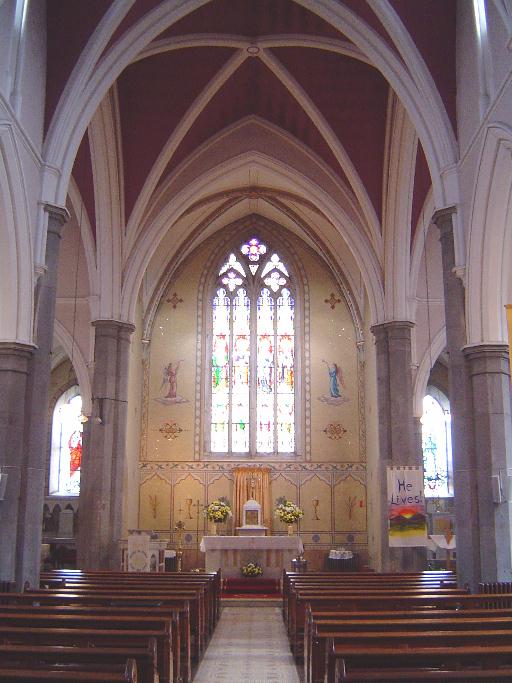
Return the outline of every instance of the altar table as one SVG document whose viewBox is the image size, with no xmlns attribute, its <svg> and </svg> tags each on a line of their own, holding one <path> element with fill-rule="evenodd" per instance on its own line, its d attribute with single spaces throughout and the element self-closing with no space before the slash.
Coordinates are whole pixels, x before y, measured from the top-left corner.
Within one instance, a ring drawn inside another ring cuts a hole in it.
<svg viewBox="0 0 512 683">
<path fill-rule="evenodd" d="M 303 553 L 303 545 L 299 535 L 292 536 L 204 536 L 200 545 L 200 550 L 206 554 L 206 571 L 211 572 L 221 568 L 223 577 L 230 578 L 239 577 L 241 573 L 241 567 L 249 562 L 255 562 L 263 568 L 263 577 L 280 579 L 283 569 L 290 570 L 292 559 Z"/>
</svg>

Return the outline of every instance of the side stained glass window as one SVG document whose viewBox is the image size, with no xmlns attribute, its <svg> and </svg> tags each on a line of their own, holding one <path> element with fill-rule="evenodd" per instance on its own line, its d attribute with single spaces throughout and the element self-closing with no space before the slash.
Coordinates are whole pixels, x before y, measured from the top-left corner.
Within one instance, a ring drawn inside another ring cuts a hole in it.
<svg viewBox="0 0 512 683">
<path fill-rule="evenodd" d="M 218 272 L 217 284 L 212 301 L 212 355 L 210 449 L 212 453 L 292 453 L 295 448 L 295 303 L 289 273 L 279 254 L 270 250 L 256 236 L 228 255 Z"/>
<path fill-rule="evenodd" d="M 82 401 L 78 385 L 69 389 L 58 399 L 53 413 L 52 430 L 52 438 L 49 479 L 49 494 L 67 496 L 74 495 L 78 496 L 80 492 L 80 479 L 82 455 L 82 438 L 83 424 L 81 420 Z"/>
<path fill-rule="evenodd" d="M 426 497 L 444 497 L 453 496 L 451 437 L 451 417 L 448 399 L 436 389 L 432 388 L 423 400 L 423 414 L 421 419 L 422 427 L 422 441 L 424 468 L 424 485 Z"/>
</svg>

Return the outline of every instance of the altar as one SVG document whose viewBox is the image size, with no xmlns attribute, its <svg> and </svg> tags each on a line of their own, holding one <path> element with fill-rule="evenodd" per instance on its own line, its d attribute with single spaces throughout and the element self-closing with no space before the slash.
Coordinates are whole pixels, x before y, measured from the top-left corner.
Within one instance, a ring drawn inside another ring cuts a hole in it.
<svg viewBox="0 0 512 683">
<path fill-rule="evenodd" d="M 249 562 L 255 562 L 263 568 L 263 577 L 280 579 L 283 569 L 290 570 L 292 559 L 303 553 L 303 545 L 299 535 L 292 536 L 204 536 L 200 545 L 200 550 L 206 554 L 205 568 L 207 572 L 213 572 L 220 568 L 224 577 L 233 578 L 241 576 L 241 567 Z"/>
</svg>

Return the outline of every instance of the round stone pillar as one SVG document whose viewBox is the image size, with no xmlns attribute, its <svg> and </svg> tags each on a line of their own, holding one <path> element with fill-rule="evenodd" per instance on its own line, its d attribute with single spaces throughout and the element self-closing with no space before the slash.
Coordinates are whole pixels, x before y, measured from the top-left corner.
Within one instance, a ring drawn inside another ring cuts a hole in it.
<svg viewBox="0 0 512 683">
<path fill-rule="evenodd" d="M 476 517 L 478 513 L 477 476 L 474 452 L 472 408 L 472 390 L 463 349 L 466 344 L 465 296 L 463 283 L 457 275 L 456 267 L 452 216 L 455 212 L 454 206 L 436 212 L 433 217 L 433 221 L 439 229 L 442 257 L 446 336 L 449 359 L 449 391 L 451 423 L 454 493 L 455 526 L 457 549 L 457 572 L 460 585 L 469 584 L 474 591 L 480 579 L 480 530 Z"/>
<path fill-rule="evenodd" d="M 45 271 L 39 279 L 36 290 L 35 331 L 35 339 L 37 347 L 31 359 L 27 387 L 26 410 L 30 418 L 26 423 L 20 492 L 17 542 L 16 579 L 18 588 L 22 589 L 24 585 L 38 586 L 39 582 L 46 459 L 49 391 L 51 370 L 51 350 L 53 341 L 58 265 L 62 228 L 69 218 L 69 213 L 65 207 L 46 204 L 44 208 L 48 214 Z"/>
<path fill-rule="evenodd" d="M 480 582 L 508 581 L 512 579 L 511 557 L 512 451 L 512 424 L 510 390 L 510 372 L 508 346 L 504 344 L 482 344 L 464 348 L 464 353 L 467 358 L 473 393 L 472 414 L 474 426 L 474 444 L 478 505 L 473 509 L 471 518 L 465 523 L 480 528 Z M 457 548 L 459 553 L 459 543 L 457 539 Z"/>
<path fill-rule="evenodd" d="M 123 528 L 123 499 L 126 464 L 126 432 L 129 359 L 131 336 L 135 328 L 131 324 L 113 320 L 98 320 L 92 323 L 95 329 L 94 373 L 93 378 L 93 408 L 84 438 L 84 448 L 80 500 L 80 519 L 78 539 L 78 565 L 84 569 L 119 569 L 119 543 Z"/>
<path fill-rule="evenodd" d="M 376 341 L 377 383 L 380 463 L 379 474 L 381 489 L 380 511 L 382 546 L 382 570 L 387 571 L 406 571 L 422 570 L 426 568 L 426 551 L 422 548 L 388 548 L 388 517 L 387 466 L 423 466 L 421 454 L 418 448 L 413 412 L 413 400 L 411 361 L 411 331 L 413 324 L 407 321 L 394 321 L 371 327 Z"/>
<path fill-rule="evenodd" d="M 0 342 L 0 468 L 3 475 L 7 475 L 7 484 L 4 497 L 0 502 L 0 580 L 14 582 L 16 578 L 16 551 L 18 528 L 19 502 L 24 454 L 24 434 L 27 415 L 25 410 L 26 390 L 30 360 L 35 348 L 24 344 Z"/>
</svg>

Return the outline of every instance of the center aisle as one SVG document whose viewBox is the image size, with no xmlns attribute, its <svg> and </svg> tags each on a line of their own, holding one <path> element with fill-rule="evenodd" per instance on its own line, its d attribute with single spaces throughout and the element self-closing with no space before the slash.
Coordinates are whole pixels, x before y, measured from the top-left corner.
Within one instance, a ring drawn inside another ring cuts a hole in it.
<svg viewBox="0 0 512 683">
<path fill-rule="evenodd" d="M 299 683 L 299 676 L 288 643 L 280 608 L 271 606 L 262 606 L 255 604 L 254 607 L 238 606 L 228 606 L 224 607 L 217 627 L 203 659 L 194 678 L 194 683 L 271 683 Z"/>
</svg>

